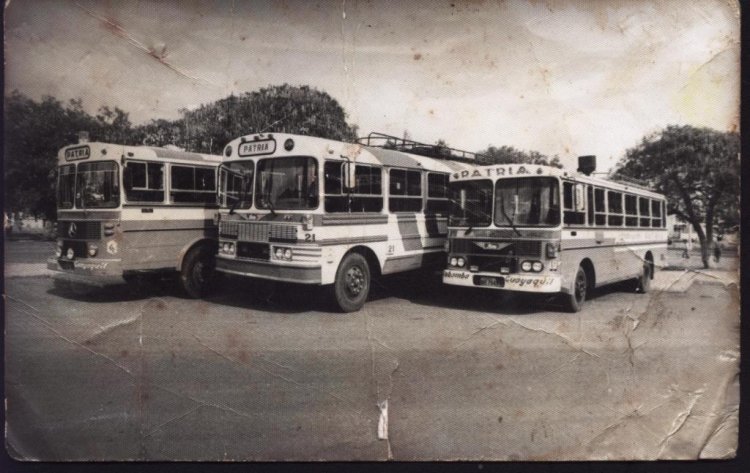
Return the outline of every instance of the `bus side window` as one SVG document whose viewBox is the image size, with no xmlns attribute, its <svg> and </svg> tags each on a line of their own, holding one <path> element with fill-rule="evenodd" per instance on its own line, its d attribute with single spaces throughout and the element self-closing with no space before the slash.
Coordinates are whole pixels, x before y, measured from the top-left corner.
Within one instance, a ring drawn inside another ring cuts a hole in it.
<svg viewBox="0 0 750 473">
<path fill-rule="evenodd" d="M 625 194 L 625 210 L 626 216 L 625 221 L 625 225 L 629 227 L 634 227 L 638 226 L 637 198 L 635 195 Z"/>
<path fill-rule="evenodd" d="M 447 193 L 448 175 L 440 173 L 428 173 L 427 202 L 424 213 L 446 215 L 448 211 L 448 206 L 449 202 Z"/>
<path fill-rule="evenodd" d="M 171 165 L 171 173 L 170 198 L 173 203 L 211 203 L 215 202 L 215 170 L 210 168 L 176 165 Z"/>
<path fill-rule="evenodd" d="M 594 188 L 594 196 L 595 218 L 594 222 L 596 226 L 606 226 L 607 222 L 606 221 L 605 193 L 604 189 L 598 188 Z"/>
<path fill-rule="evenodd" d="M 417 171 L 394 169 L 390 169 L 390 179 L 389 211 L 393 212 L 420 212 L 422 208 L 421 171 Z"/>
<path fill-rule="evenodd" d="M 589 226 L 594 226 L 594 214 L 595 216 L 594 207 L 594 194 L 592 186 L 588 185 L 587 188 L 587 222 Z"/>
<path fill-rule="evenodd" d="M 608 207 L 608 226 L 622 226 L 623 222 L 622 199 L 622 193 L 613 191 L 608 191 L 607 195 Z"/>
<path fill-rule="evenodd" d="M 659 228 L 662 226 L 661 219 L 661 202 L 657 200 L 651 200 L 651 214 L 652 218 L 651 222 L 651 226 L 655 228 Z"/>
<path fill-rule="evenodd" d="M 651 202 L 649 198 L 639 197 L 638 200 L 639 205 L 640 225 L 642 227 L 651 227 L 651 221 L 650 217 L 651 213 Z"/>
<path fill-rule="evenodd" d="M 324 165 L 324 208 L 326 212 L 346 212 L 349 210 L 348 205 L 348 197 L 343 192 L 343 181 L 342 177 L 343 167 L 343 162 L 326 161 Z"/>
<path fill-rule="evenodd" d="M 123 172 L 123 176 L 126 200 L 130 202 L 147 202 L 156 203 L 164 201 L 164 175 L 163 171 L 164 167 L 164 163 L 152 163 L 133 161 L 127 161 Z"/>
<path fill-rule="evenodd" d="M 662 200 L 661 205 L 661 219 L 662 217 L 661 223 L 661 227 L 664 228 L 666 227 L 666 202 Z"/>
<path fill-rule="evenodd" d="M 575 187 L 573 183 L 569 182 L 563 182 L 563 196 L 564 224 L 573 225 L 583 225 L 585 221 L 585 212 L 580 212 L 576 211 L 575 192 Z"/>
<path fill-rule="evenodd" d="M 355 212 L 381 212 L 383 207 L 382 186 L 382 168 L 366 165 L 361 165 L 357 164 L 355 168 L 355 186 L 353 190 L 350 205 L 350 211 Z"/>
</svg>

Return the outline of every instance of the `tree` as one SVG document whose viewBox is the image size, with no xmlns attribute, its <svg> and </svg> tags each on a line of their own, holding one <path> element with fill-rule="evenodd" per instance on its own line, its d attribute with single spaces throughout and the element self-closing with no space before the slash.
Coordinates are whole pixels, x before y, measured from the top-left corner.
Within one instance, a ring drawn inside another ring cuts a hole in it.
<svg viewBox="0 0 750 473">
<path fill-rule="evenodd" d="M 703 266 L 708 269 L 710 247 L 713 241 L 715 229 L 725 223 L 738 221 L 739 209 L 740 142 L 738 133 L 716 131 L 711 129 L 672 125 L 663 130 L 644 137 L 638 145 L 628 150 L 615 171 L 615 176 L 625 176 L 640 179 L 668 197 L 668 211 L 692 225 L 700 240 Z"/>
<path fill-rule="evenodd" d="M 97 121 L 82 110 L 81 100 L 72 100 L 66 105 L 52 97 L 46 96 L 39 102 L 34 101 L 15 91 L 5 98 L 4 161 L 5 166 L 4 185 L 7 210 L 16 211 L 30 211 L 36 216 L 41 215 L 48 218 L 55 217 L 55 172 L 57 152 L 61 147 L 75 142 L 77 131 L 97 129 Z"/>
<path fill-rule="evenodd" d="M 218 153 L 231 140 L 246 134 L 277 132 L 299 134 L 344 141 L 352 141 L 356 138 L 357 126 L 346 123 L 346 114 L 340 104 L 328 94 L 308 86 L 293 86 L 285 84 L 277 86 L 271 86 L 237 96 L 233 95 L 209 104 L 204 104 L 194 110 L 180 110 L 182 124 L 185 134 L 180 145 L 189 150 L 210 153 Z"/>
<path fill-rule="evenodd" d="M 505 145 L 498 147 L 490 145 L 487 149 L 477 152 L 484 156 L 488 164 L 532 164 L 545 165 L 562 168 L 559 157 L 556 155 L 551 158 L 537 151 L 530 151 L 528 152 L 516 149 L 514 147 Z"/>
</svg>

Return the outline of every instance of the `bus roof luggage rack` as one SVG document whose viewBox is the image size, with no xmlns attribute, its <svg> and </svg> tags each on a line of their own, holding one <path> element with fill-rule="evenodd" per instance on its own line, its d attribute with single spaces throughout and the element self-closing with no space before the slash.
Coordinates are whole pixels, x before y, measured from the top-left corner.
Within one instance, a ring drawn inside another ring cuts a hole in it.
<svg viewBox="0 0 750 473">
<path fill-rule="evenodd" d="M 653 190 L 646 181 L 627 176 L 620 175 L 616 176 L 608 175 L 607 179 L 611 181 L 616 182 L 636 188 L 649 191 L 653 191 Z"/>
<path fill-rule="evenodd" d="M 440 145 L 433 145 L 422 143 L 377 132 L 371 132 L 368 136 L 359 138 L 355 141 L 365 146 L 375 147 L 400 151 L 432 158 L 460 161 L 480 164 L 485 162 L 489 163 L 489 159 L 483 155 L 463 150 L 456 149 Z"/>
</svg>

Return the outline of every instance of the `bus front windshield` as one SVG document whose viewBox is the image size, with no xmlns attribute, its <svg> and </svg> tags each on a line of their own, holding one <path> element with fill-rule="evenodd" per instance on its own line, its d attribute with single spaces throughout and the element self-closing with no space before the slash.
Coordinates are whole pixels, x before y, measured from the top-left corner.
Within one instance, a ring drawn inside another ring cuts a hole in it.
<svg viewBox="0 0 750 473">
<path fill-rule="evenodd" d="M 68 209 L 72 208 L 74 204 L 75 184 L 75 164 L 67 164 L 59 167 L 58 174 L 57 203 L 59 208 L 64 209 Z"/>
<path fill-rule="evenodd" d="M 558 180 L 552 177 L 525 177 L 521 178 L 502 178 L 497 180 L 495 187 L 495 213 L 494 220 L 496 226 L 506 227 L 523 226 L 554 226 L 560 224 L 560 204 Z"/>
<path fill-rule="evenodd" d="M 471 180 L 467 181 L 449 182 L 450 209 L 449 220 L 449 225 L 454 226 L 489 226 L 492 220 L 492 182 L 489 180 Z"/>
<path fill-rule="evenodd" d="M 254 172 L 254 162 L 250 161 L 238 161 L 222 164 L 219 169 L 219 186 L 218 193 L 219 205 L 223 207 L 246 209 L 250 208 L 252 204 L 252 192 Z"/>
<path fill-rule="evenodd" d="M 76 207 L 81 209 L 90 208 L 114 208 L 119 206 L 120 200 L 120 196 L 118 164 L 112 161 L 102 161 L 100 162 L 90 162 L 78 164 L 76 175 Z"/>
<path fill-rule="evenodd" d="M 272 211 L 279 209 L 288 210 L 304 210 L 317 208 L 319 199 L 318 180 L 318 165 L 316 159 L 309 157 L 286 157 L 280 158 L 261 159 L 258 163 L 256 189 L 256 207 L 263 209 L 268 209 Z"/>
</svg>

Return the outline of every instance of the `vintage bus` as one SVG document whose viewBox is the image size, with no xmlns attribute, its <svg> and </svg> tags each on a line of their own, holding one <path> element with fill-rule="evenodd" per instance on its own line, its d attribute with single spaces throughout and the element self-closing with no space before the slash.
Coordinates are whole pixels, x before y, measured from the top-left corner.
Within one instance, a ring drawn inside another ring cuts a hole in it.
<svg viewBox="0 0 750 473">
<path fill-rule="evenodd" d="M 449 186 L 451 199 L 448 258 L 442 281 L 447 284 L 549 294 L 559 293 L 568 310 L 577 311 L 595 286 L 631 279 L 638 292 L 648 292 L 656 265 L 666 259 L 667 234 L 664 196 L 637 185 L 592 177 L 596 158 L 588 156 L 579 160 L 579 172 L 573 173 L 551 167 L 527 164 L 482 166 L 472 170 L 452 173 Z"/>
<path fill-rule="evenodd" d="M 218 196 L 220 206 L 218 272 L 277 281 L 327 286 L 339 309 L 348 312 L 359 310 L 367 299 L 373 277 L 432 266 L 440 270 L 445 259 L 444 245 L 447 234 L 448 195 L 447 190 L 449 174 L 471 168 L 476 156 L 471 153 L 423 144 L 375 133 L 353 144 L 313 137 L 273 133 L 247 135 L 231 141 L 224 150 L 225 160 L 220 166 Z"/>
<path fill-rule="evenodd" d="M 58 154 L 57 203 L 58 211 L 56 256 L 48 260 L 48 268 L 53 270 L 57 281 L 101 285 L 116 282 L 140 282 L 152 275 L 177 272 L 184 292 L 193 298 L 203 295 L 209 286 L 214 272 L 216 245 L 216 169 L 221 160 L 219 156 L 199 154 L 166 147 L 134 146 L 94 142 L 82 142 L 61 148 Z"/>
</svg>

